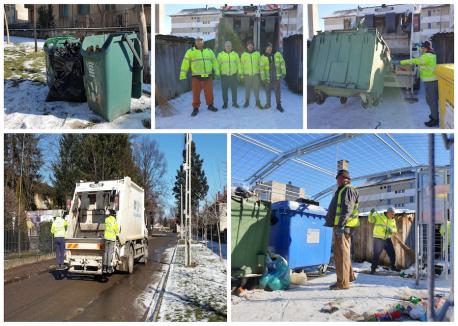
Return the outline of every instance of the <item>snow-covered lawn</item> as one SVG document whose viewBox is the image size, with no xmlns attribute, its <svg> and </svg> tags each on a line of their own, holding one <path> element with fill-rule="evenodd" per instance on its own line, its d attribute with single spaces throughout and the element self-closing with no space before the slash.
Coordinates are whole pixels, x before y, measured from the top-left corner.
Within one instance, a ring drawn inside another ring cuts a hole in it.
<svg viewBox="0 0 458 326">
<path fill-rule="evenodd" d="M 409 103 L 404 100 L 404 94 L 400 89 L 392 88 L 386 88 L 378 106 L 365 109 L 360 106 L 360 97 L 350 97 L 346 104 L 341 104 L 339 98 L 335 97 L 328 97 L 323 105 L 319 105 L 315 103 L 307 105 L 307 126 L 311 129 L 418 129 L 430 129 L 423 124 L 428 121 L 430 112 L 425 99 L 424 88 L 422 83 L 420 89 L 416 96 L 419 102 Z"/>
<path fill-rule="evenodd" d="M 335 273 L 330 273 L 325 276 L 311 279 L 304 286 L 292 285 L 289 290 L 272 292 L 257 290 L 247 291 L 245 297 L 232 296 L 232 321 L 346 321 L 363 320 L 380 309 L 387 309 L 399 303 L 405 303 L 410 296 L 416 296 L 422 298 L 427 297 L 426 281 L 421 281 L 419 286 L 415 286 L 415 280 L 410 278 L 402 278 L 398 276 L 385 276 L 357 273 L 357 280 L 352 283 L 350 290 L 335 291 L 329 290 L 329 286 L 337 281 Z M 439 280 L 435 283 L 439 289 L 435 293 L 449 294 L 449 281 Z M 327 306 L 335 306 L 338 310 L 332 313 L 321 312 L 319 311 Z M 355 270 L 359 269 L 358 264 L 354 264 Z"/>
<path fill-rule="evenodd" d="M 174 262 L 172 266 L 159 313 L 158 321 L 167 322 L 180 322 L 184 321 L 188 322 L 203 321 L 227 321 L 227 297 L 226 293 L 227 275 L 226 261 L 220 262 L 219 257 L 213 253 L 203 245 L 201 243 L 192 245 L 192 260 L 196 262 L 196 267 L 184 267 L 184 245 L 178 245 Z"/>
<path fill-rule="evenodd" d="M 208 110 L 205 101 L 203 91 L 201 94 L 201 104 L 199 114 L 195 117 L 191 117 L 192 107 L 192 92 L 187 92 L 168 102 L 167 108 L 162 108 L 156 105 L 156 128 L 161 129 L 177 129 L 181 128 L 192 129 L 301 129 L 303 125 L 303 96 L 292 92 L 287 88 L 286 84 L 282 81 L 281 93 L 282 105 L 286 112 L 281 113 L 276 109 L 274 93 L 271 97 L 272 108 L 267 110 L 261 110 L 255 107 L 254 95 L 251 93 L 250 104 L 249 108 L 243 108 L 245 93 L 243 86 L 238 86 L 238 102 L 240 109 L 232 108 L 231 95 L 229 91 L 229 105 L 228 109 L 221 109 L 223 105 L 220 80 L 214 80 L 214 95 L 215 101 L 214 105 L 219 109 L 218 112 L 212 112 Z M 263 105 L 267 102 L 265 92 L 261 87 L 260 94 L 260 100 Z"/>
<path fill-rule="evenodd" d="M 11 37 L 12 44 L 5 44 L 4 60 L 5 64 L 4 77 L 4 128 L 9 129 L 65 129 L 69 128 L 78 129 L 86 128 L 109 129 L 151 129 L 151 99 L 149 95 L 144 95 L 139 99 L 132 99 L 130 113 L 122 116 L 111 122 L 106 121 L 88 108 L 88 103 L 76 103 L 60 101 L 52 102 L 45 102 L 48 92 L 48 88 L 46 84 L 46 72 L 43 48 L 43 40 L 40 40 L 38 53 L 33 52 L 34 45 L 31 39 L 16 37 Z M 145 85 L 145 90 L 150 89 L 150 85 Z"/>
</svg>

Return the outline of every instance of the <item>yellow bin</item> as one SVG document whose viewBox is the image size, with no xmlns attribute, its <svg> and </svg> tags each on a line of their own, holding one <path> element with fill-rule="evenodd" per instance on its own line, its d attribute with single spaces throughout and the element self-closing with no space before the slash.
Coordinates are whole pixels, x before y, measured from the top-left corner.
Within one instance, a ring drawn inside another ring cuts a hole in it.
<svg viewBox="0 0 458 326">
<path fill-rule="evenodd" d="M 439 64 L 436 68 L 436 74 L 438 78 L 439 98 L 439 108 L 440 128 L 454 128 L 454 64 Z"/>
</svg>

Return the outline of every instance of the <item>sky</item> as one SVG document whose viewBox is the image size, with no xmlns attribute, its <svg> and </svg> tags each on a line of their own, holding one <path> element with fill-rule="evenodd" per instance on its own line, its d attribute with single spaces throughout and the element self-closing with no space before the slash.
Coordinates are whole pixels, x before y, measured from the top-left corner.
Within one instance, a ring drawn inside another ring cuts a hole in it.
<svg viewBox="0 0 458 326">
<path fill-rule="evenodd" d="M 204 160 L 204 168 L 207 178 L 209 186 L 209 191 L 207 197 L 209 201 L 215 198 L 215 194 L 223 189 L 226 184 L 227 166 L 226 152 L 227 144 L 227 138 L 226 134 L 193 134 L 193 141 L 195 142 L 197 151 Z M 167 171 L 164 177 L 168 186 L 168 192 L 166 196 L 166 201 L 169 207 L 173 207 L 175 203 L 172 191 L 175 179 L 176 173 L 182 163 L 182 152 L 184 148 L 184 134 L 142 134 L 138 137 L 143 137 L 157 141 L 160 149 L 164 154 L 167 164 Z M 58 143 L 60 138 L 60 134 L 45 134 L 40 142 L 39 147 L 42 152 L 44 161 L 44 165 L 40 172 L 45 182 L 50 183 L 52 175 L 51 166 L 51 162 L 58 156 Z"/>
</svg>

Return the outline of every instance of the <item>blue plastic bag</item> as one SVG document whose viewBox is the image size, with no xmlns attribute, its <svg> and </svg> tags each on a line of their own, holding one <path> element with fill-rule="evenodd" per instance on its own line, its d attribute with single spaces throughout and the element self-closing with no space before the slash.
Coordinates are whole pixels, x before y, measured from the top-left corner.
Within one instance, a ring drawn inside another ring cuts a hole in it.
<svg viewBox="0 0 458 326">
<path fill-rule="evenodd" d="M 260 279 L 260 286 L 266 290 L 276 291 L 279 290 L 288 289 L 290 282 L 290 272 L 288 264 L 286 260 L 282 257 L 280 255 L 272 254 L 271 257 L 267 256 L 267 271 Z"/>
</svg>

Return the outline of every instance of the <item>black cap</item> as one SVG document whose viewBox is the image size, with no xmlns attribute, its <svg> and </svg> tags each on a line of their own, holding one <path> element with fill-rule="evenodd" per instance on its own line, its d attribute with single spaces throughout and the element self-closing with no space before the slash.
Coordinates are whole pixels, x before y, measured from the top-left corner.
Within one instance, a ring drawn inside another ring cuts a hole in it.
<svg viewBox="0 0 458 326">
<path fill-rule="evenodd" d="M 427 40 L 428 41 L 424 41 L 421 46 L 423 48 L 432 49 L 432 45 L 431 41 Z"/>
<path fill-rule="evenodd" d="M 339 170 L 336 176 L 336 180 L 340 175 L 341 177 L 341 175 L 348 179 L 352 179 L 350 177 L 349 171 L 347 170 Z"/>
</svg>

